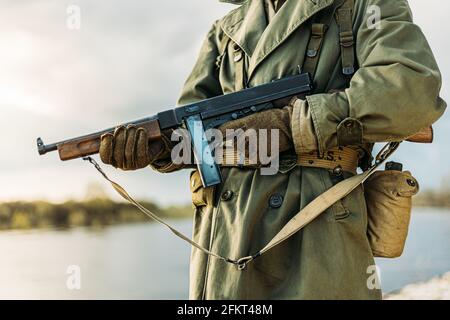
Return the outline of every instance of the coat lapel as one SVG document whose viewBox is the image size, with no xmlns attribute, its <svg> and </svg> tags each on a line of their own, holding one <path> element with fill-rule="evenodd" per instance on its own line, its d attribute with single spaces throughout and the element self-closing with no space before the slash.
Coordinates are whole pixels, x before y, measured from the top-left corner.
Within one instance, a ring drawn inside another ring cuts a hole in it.
<svg viewBox="0 0 450 320">
<path fill-rule="evenodd" d="M 252 56 L 255 49 L 259 41 L 267 26 L 267 24 L 263 0 L 250 0 L 245 3 L 239 8 L 234 11 L 225 18 L 222 23 L 222 28 L 227 35 L 236 43 L 237 43 L 248 56 Z"/>
<path fill-rule="evenodd" d="M 266 29 L 260 39 L 251 58 L 248 71 L 249 80 L 259 64 L 271 53 L 275 50 L 296 30 L 306 21 L 316 13 L 322 10 L 332 4 L 334 0 L 288 0 L 280 10 Z"/>
<path fill-rule="evenodd" d="M 248 79 L 250 80 L 258 66 L 296 30 L 306 21 L 316 13 L 333 4 L 334 0 L 288 0 L 283 6 L 268 26 L 266 21 L 263 0 L 249 0 L 239 8 L 235 10 L 224 19 L 222 24 L 222 28 L 227 35 L 236 43 L 237 43 L 250 58 L 248 69 Z"/>
</svg>

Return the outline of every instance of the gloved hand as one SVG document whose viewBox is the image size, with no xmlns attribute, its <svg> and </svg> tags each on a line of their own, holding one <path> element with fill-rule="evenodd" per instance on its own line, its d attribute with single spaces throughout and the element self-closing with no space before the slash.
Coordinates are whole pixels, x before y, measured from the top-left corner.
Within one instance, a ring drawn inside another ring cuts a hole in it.
<svg viewBox="0 0 450 320">
<path fill-rule="evenodd" d="M 140 169 L 150 165 L 155 161 L 167 157 L 170 153 L 170 149 L 167 137 L 163 134 L 161 140 L 149 141 L 147 131 L 131 125 L 127 127 L 121 126 L 116 128 L 114 134 L 109 133 L 105 134 L 101 137 L 101 141 L 99 153 L 102 162 L 127 171 Z"/>
<path fill-rule="evenodd" d="M 225 138 L 226 136 L 226 129 L 232 129 L 234 130 L 241 129 L 245 131 L 249 129 L 255 129 L 258 135 L 258 130 L 263 129 L 267 129 L 268 143 L 267 150 L 271 151 L 270 145 L 271 129 L 279 129 L 279 152 L 281 153 L 294 148 L 292 140 L 292 131 L 291 126 L 293 107 L 289 105 L 281 109 L 272 109 L 251 115 L 244 118 L 235 120 L 222 125 L 219 129 Z"/>
</svg>

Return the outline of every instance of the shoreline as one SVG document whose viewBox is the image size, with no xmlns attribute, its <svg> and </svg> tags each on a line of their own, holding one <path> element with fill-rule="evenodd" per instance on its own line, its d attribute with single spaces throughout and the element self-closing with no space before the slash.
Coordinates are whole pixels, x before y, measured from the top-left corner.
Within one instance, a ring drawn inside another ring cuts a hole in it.
<svg viewBox="0 0 450 320">
<path fill-rule="evenodd" d="M 450 271 L 440 276 L 435 277 L 423 282 L 413 283 L 393 292 L 385 294 L 383 297 L 383 300 L 450 300 Z"/>
</svg>

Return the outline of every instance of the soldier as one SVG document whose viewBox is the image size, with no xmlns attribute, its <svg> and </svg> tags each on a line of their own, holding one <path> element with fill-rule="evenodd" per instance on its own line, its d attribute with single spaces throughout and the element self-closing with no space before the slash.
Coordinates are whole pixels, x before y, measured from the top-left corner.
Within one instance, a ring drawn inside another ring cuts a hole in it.
<svg viewBox="0 0 450 320">
<path fill-rule="evenodd" d="M 412 23 L 411 12 L 407 0 L 277 0 L 222 1 L 240 5 L 214 24 L 203 45 L 197 62 L 185 85 L 178 103 L 182 105 L 266 83 L 285 76 L 298 73 L 298 66 L 314 75 L 315 92 L 305 98 L 294 98 L 284 106 L 229 123 L 220 129 L 278 129 L 280 133 L 280 166 L 278 174 L 264 177 L 257 168 L 226 166 L 222 168 L 224 183 L 214 189 L 203 189 L 196 171 L 191 175 L 191 188 L 195 210 L 193 237 L 196 242 L 223 256 L 239 258 L 257 252 L 302 208 L 333 185 L 355 174 L 357 167 L 367 168 L 372 160 L 371 153 L 375 142 L 401 141 L 435 122 L 444 112 L 446 104 L 439 96 L 441 76 L 430 48 L 419 27 Z M 375 261 L 367 238 L 367 214 L 364 191 L 361 186 L 328 210 L 296 235 L 239 271 L 235 266 L 213 258 L 196 249 L 192 249 L 190 276 L 190 299 L 381 299 L 381 290 L 367 284 Z M 123 169 L 136 169 L 149 165 L 162 173 L 181 169 L 171 162 L 169 137 L 148 145 L 145 131 L 132 128 L 119 128 L 115 134 L 103 136 L 100 153 L 103 161 Z M 126 161 L 131 157 L 137 161 Z"/>
</svg>

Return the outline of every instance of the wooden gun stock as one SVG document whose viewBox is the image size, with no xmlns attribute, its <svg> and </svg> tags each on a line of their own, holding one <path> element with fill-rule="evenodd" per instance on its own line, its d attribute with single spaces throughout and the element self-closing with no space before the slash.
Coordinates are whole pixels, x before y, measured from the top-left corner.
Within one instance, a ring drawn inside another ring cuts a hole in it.
<svg viewBox="0 0 450 320">
<path fill-rule="evenodd" d="M 84 157 L 98 153 L 100 146 L 101 136 L 106 133 L 113 133 L 115 129 L 110 129 L 98 133 L 62 142 L 56 146 L 61 160 L 65 161 L 79 158 Z M 144 128 L 147 132 L 150 140 L 156 140 L 161 138 L 161 133 L 158 121 L 156 120 L 152 120 L 136 125 L 136 126 L 140 128 Z"/>
<path fill-rule="evenodd" d="M 77 141 L 76 140 L 69 142 L 64 143 L 58 146 L 58 152 L 61 160 L 65 161 L 96 154 L 99 152 L 100 144 L 100 136 L 93 138 L 87 138 L 81 139 Z"/>
<path fill-rule="evenodd" d="M 432 143 L 434 139 L 434 132 L 433 127 L 429 126 L 431 127 L 425 128 L 423 129 L 414 135 L 408 138 L 406 141 L 410 142 L 419 143 Z"/>
</svg>

